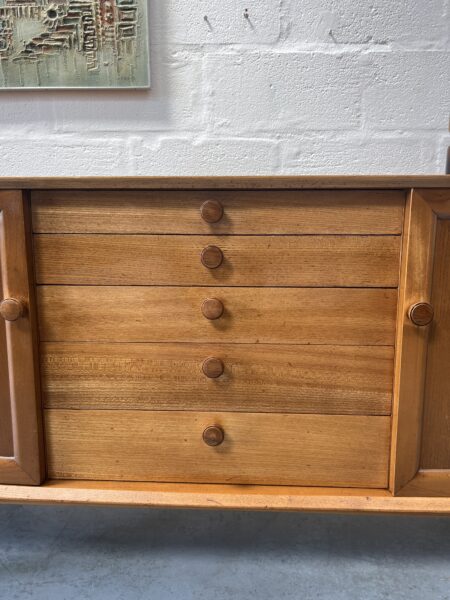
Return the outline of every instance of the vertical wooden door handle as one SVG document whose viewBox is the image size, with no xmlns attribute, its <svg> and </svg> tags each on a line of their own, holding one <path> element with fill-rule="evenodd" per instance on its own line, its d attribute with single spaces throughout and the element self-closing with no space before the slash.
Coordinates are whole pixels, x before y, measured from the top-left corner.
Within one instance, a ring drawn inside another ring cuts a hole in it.
<svg viewBox="0 0 450 600">
<path fill-rule="evenodd" d="M 7 321 L 15 321 L 22 317 L 24 313 L 24 309 L 23 305 L 20 301 L 13 298 L 7 298 L 0 302 L 0 314 L 3 319 Z"/>
<path fill-rule="evenodd" d="M 200 213 L 203 220 L 208 223 L 215 223 L 221 220 L 224 212 L 222 204 L 218 201 L 214 200 L 207 200 L 201 205 L 200 209 Z"/>
<path fill-rule="evenodd" d="M 411 321 L 417 326 L 425 326 L 429 325 L 432 321 L 434 317 L 434 310 L 431 304 L 424 302 L 419 302 L 412 305 L 408 311 L 408 315 Z"/>
</svg>

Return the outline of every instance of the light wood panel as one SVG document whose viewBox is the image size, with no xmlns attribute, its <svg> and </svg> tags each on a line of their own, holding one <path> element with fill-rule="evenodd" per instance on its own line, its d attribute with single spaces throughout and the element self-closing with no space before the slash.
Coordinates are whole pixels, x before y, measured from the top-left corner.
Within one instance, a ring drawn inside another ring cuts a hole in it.
<svg viewBox="0 0 450 600">
<path fill-rule="evenodd" d="M 400 236 L 209 236 L 157 235 L 34 235 L 36 281 L 40 284 L 114 285 L 212 285 L 346 287 L 396 287 L 398 283 L 400 244 Z M 223 263 L 217 268 L 205 268 L 200 261 L 201 251 L 210 245 L 218 246 L 223 254 Z"/>
<path fill-rule="evenodd" d="M 44 400 L 46 408 L 99 409 L 206 410 L 272 412 L 294 412 L 390 415 L 392 394 L 393 349 L 389 347 L 331 346 L 216 345 L 178 344 L 114 344 L 42 343 L 41 348 L 41 372 Z M 224 374 L 216 379 L 208 379 L 202 372 L 202 362 L 209 356 L 219 357 L 225 365 Z"/>
<path fill-rule="evenodd" d="M 70 505 L 109 505 L 113 506 L 216 509 L 221 510 L 230 509 L 241 510 L 364 513 L 374 514 L 379 513 L 421 515 L 450 515 L 450 503 L 447 497 L 433 497 L 432 490 L 428 496 L 421 497 L 417 494 L 410 497 L 393 496 L 385 489 L 278 486 L 170 483 L 49 480 L 39 487 L 0 485 L 0 502 L 33 504 Z"/>
<path fill-rule="evenodd" d="M 439 497 L 446 498 L 450 510 L 450 470 L 430 469 L 432 470 L 419 470 L 415 477 L 405 486 L 400 490 L 399 495 L 404 496 L 419 497 L 423 498 L 430 497 Z"/>
<path fill-rule="evenodd" d="M 431 300 L 434 310 L 434 320 L 430 328 L 430 333 L 428 345 L 424 400 L 424 411 L 422 445 L 421 468 L 426 469 L 450 469 L 450 314 L 450 220 L 438 220 L 436 230 L 436 241 Z"/>
<path fill-rule="evenodd" d="M 33 193 L 33 231 L 40 233 L 184 233 L 269 234 L 400 234 L 405 197 L 400 191 L 357 190 L 343 191 L 232 191 L 154 191 L 140 192 L 131 190 L 114 192 L 48 191 Z M 224 217 L 214 225 L 204 222 L 200 214 L 200 208 L 203 202 L 209 199 L 218 201 L 224 206 Z"/>
<path fill-rule="evenodd" d="M 285 343 L 363 345 L 393 345 L 397 290 L 371 289 L 252 288 L 115 287 L 41 286 L 37 289 L 41 341 L 79 341 L 156 342 L 186 341 L 197 342 Z M 204 318 L 201 311 L 202 302 L 209 297 L 215 297 L 222 301 L 225 309 L 222 317 L 213 321 Z"/>
<path fill-rule="evenodd" d="M 390 489 L 396 493 L 413 478 L 419 467 L 423 406 L 423 396 L 428 333 L 428 328 L 415 326 L 408 317 L 409 307 L 418 302 L 430 302 L 436 220 L 436 216 L 422 196 L 414 191 L 410 196 L 406 208 L 402 255 L 402 269 L 400 282 L 397 324 L 396 357 L 394 380 L 393 424 L 390 479 Z"/>
<path fill-rule="evenodd" d="M 186 412 L 45 410 L 48 470 L 50 478 L 103 479 L 121 480 L 291 484 L 344 486 L 383 487 L 387 486 L 387 476 L 390 421 L 388 417 L 267 414 L 257 413 L 196 413 Z M 202 432 L 208 425 L 219 425 L 225 432 L 225 441 L 219 446 L 211 448 L 202 441 Z"/>
<path fill-rule="evenodd" d="M 26 485 L 41 483 L 44 471 L 43 448 L 39 406 L 40 399 L 38 381 L 35 330 L 35 311 L 29 253 L 28 208 L 27 203 L 21 192 L 0 190 L 0 255 L 1 301 L 5 299 L 13 299 L 23 312 L 21 318 L 10 320 L 16 316 L 5 311 L 0 319 L 0 434 L 2 438 L 0 445 L 0 482 Z"/>
<path fill-rule="evenodd" d="M 427 202 L 430 207 L 440 219 L 450 219 L 450 190 L 445 188 L 440 189 L 415 189 L 416 193 L 420 194 Z M 450 182 L 450 176 L 448 178 Z"/>
<path fill-rule="evenodd" d="M 6 358 L 7 344 L 7 323 L 0 318 L 0 347 L 1 351 L 0 360 L 0 457 L 10 457 L 14 455 L 14 447 L 12 423 L 11 404 L 9 374 L 9 366 Z M 0 300 L 5 297 L 2 287 L 2 279 L 0 276 Z"/>
</svg>

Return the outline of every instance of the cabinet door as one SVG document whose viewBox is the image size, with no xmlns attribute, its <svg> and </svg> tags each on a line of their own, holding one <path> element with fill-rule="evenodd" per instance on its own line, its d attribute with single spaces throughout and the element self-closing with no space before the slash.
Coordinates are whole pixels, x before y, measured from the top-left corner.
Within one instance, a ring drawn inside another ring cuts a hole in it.
<svg viewBox="0 0 450 600">
<path fill-rule="evenodd" d="M 41 431 L 37 363 L 37 346 L 35 338 L 35 311 L 32 292 L 31 257 L 28 246 L 28 203 L 21 191 L 0 191 L 0 374 L 0 484 L 38 484 L 43 480 L 44 468 Z"/>
<path fill-rule="evenodd" d="M 406 207 L 402 257 L 402 269 L 399 296 L 398 327 L 396 345 L 396 368 L 394 392 L 391 479 L 390 485 L 393 492 L 407 495 L 408 489 L 419 495 L 429 494 L 450 495 L 450 190 L 445 189 L 412 190 Z"/>
</svg>

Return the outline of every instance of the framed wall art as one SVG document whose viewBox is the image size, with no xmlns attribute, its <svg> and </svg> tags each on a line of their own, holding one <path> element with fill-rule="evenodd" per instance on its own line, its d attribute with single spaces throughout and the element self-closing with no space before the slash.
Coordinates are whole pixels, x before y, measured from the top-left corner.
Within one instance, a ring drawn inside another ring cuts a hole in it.
<svg viewBox="0 0 450 600">
<path fill-rule="evenodd" d="M 17 89 L 80 88 L 148 88 L 150 84 L 148 36 L 147 0 L 0 0 L 0 90 Z"/>
</svg>

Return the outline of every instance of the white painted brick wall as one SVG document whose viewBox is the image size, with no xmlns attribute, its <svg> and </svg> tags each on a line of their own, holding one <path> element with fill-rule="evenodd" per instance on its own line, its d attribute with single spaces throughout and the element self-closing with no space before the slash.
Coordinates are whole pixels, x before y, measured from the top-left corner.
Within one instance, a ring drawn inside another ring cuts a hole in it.
<svg viewBox="0 0 450 600">
<path fill-rule="evenodd" d="M 0 92 L 0 175 L 169 175 L 270 174 L 443 173 L 450 136 L 448 132 L 450 97 L 450 0 L 244 0 L 149 0 L 152 74 L 151 91 L 84 91 Z"/>
</svg>

